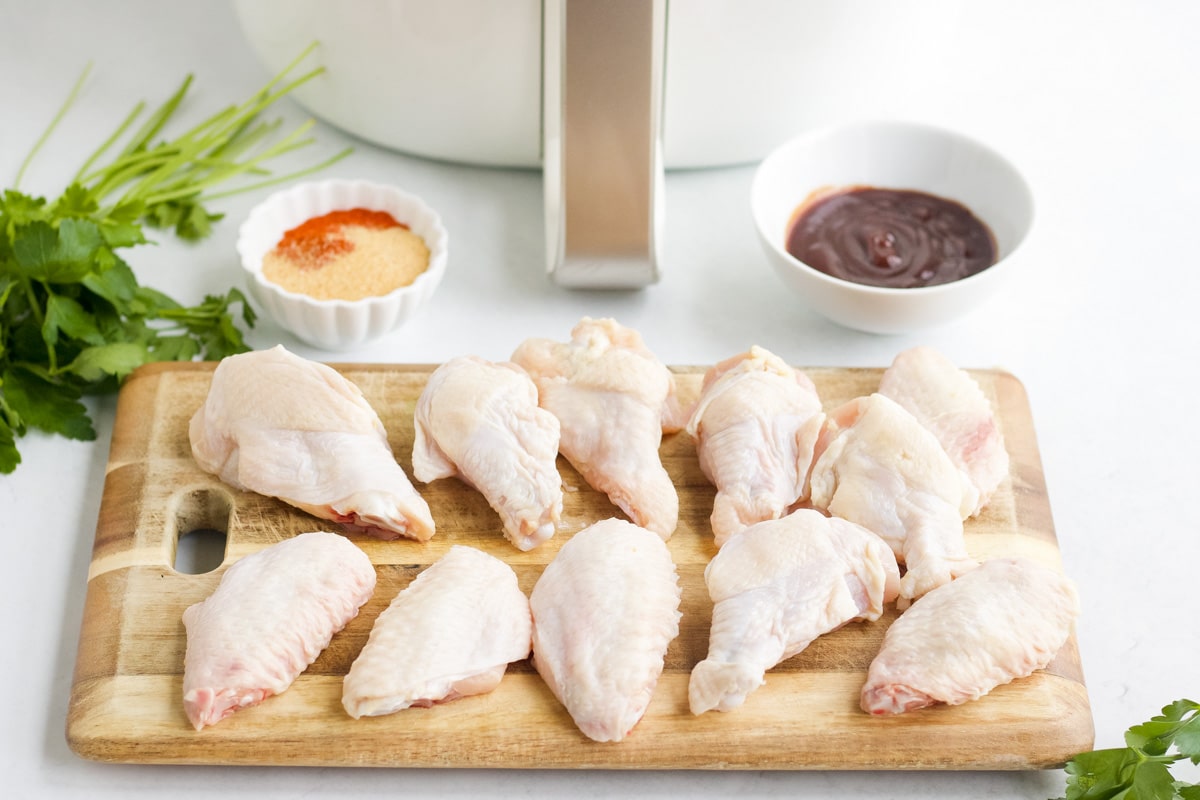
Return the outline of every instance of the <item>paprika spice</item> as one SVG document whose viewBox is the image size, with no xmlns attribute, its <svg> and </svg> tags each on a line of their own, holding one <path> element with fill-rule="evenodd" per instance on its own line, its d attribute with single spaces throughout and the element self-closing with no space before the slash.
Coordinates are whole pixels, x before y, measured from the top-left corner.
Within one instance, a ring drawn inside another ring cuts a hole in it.
<svg viewBox="0 0 1200 800">
<path fill-rule="evenodd" d="M 409 284 L 429 266 L 429 250 L 421 238 L 387 212 L 363 208 L 350 208 L 314 217 L 287 231 L 273 250 L 266 255 L 263 264 L 264 277 L 288 290 L 324 300 L 333 299 L 355 300 L 384 294 Z"/>
</svg>

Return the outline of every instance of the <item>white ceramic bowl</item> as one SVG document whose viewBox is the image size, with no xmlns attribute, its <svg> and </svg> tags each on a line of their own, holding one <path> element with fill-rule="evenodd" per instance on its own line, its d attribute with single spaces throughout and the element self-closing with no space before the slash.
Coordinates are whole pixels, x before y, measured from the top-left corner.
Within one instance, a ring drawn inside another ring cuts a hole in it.
<svg viewBox="0 0 1200 800">
<path fill-rule="evenodd" d="M 1031 191 L 1017 170 L 994 150 L 961 134 L 925 125 L 896 122 L 863 122 L 807 133 L 784 144 L 762 161 L 755 174 L 751 194 L 752 213 L 759 236 L 773 267 L 810 308 L 844 326 L 873 333 L 903 333 L 939 325 L 964 315 L 991 297 L 1019 263 L 1014 255 L 1033 227 L 1034 207 Z M 786 252 L 786 238 L 795 210 L 817 189 L 857 185 L 922 191 L 961 202 L 990 228 L 996 239 L 997 263 L 972 276 L 944 284 L 915 288 L 889 288 L 864 285 L 836 278 L 810 267 Z"/>
<path fill-rule="evenodd" d="M 345 350 L 389 333 L 409 321 L 430 298 L 445 274 L 448 237 L 438 214 L 418 197 L 390 186 L 358 180 L 329 180 L 300 184 L 272 195 L 252 210 L 239 230 L 237 249 L 253 296 L 276 322 L 308 344 L 327 350 Z M 286 290 L 262 276 L 263 257 L 278 244 L 285 232 L 311 218 L 357 206 L 387 212 L 423 239 L 430 251 L 429 267 L 410 284 L 384 295 L 355 300 L 322 300 Z"/>
</svg>

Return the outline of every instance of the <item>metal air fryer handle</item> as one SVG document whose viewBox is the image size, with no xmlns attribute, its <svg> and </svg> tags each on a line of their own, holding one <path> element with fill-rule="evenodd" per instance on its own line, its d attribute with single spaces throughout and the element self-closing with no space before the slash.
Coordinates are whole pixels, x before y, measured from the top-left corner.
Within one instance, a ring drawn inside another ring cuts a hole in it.
<svg viewBox="0 0 1200 800">
<path fill-rule="evenodd" d="M 572 288 L 637 288 L 658 281 L 663 174 L 661 123 L 665 57 L 666 0 L 545 0 L 543 27 L 543 174 L 548 271 L 555 283 Z"/>
</svg>

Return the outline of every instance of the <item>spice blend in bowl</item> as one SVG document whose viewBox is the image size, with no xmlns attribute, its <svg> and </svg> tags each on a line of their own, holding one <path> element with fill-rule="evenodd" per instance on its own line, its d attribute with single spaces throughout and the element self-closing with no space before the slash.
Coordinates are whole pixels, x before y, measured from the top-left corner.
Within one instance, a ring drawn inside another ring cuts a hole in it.
<svg viewBox="0 0 1200 800">
<path fill-rule="evenodd" d="M 362 181 L 333 180 L 303 184 L 271 196 L 251 212 L 239 233 L 238 248 L 254 296 L 276 322 L 309 344 L 329 350 L 343 350 L 388 333 L 411 319 L 440 283 L 446 267 L 447 235 L 437 214 L 418 198 L 394 187 Z"/>
<path fill-rule="evenodd" d="M 324 300 L 357 300 L 372 296 L 379 296 L 412 283 L 429 265 L 429 249 L 421 238 L 387 212 L 363 208 L 334 211 L 308 220 L 286 232 L 276 247 L 264 256 L 262 271 L 266 279 L 288 290 Z"/>
</svg>

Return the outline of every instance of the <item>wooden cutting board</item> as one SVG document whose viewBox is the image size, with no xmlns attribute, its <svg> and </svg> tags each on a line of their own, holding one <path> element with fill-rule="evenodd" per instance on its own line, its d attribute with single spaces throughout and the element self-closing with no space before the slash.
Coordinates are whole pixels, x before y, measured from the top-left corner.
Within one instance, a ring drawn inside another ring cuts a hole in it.
<svg viewBox="0 0 1200 800">
<path fill-rule="evenodd" d="M 681 494 L 680 524 L 669 544 L 683 584 L 681 632 L 667 653 L 665 670 L 645 718 L 623 742 L 599 744 L 584 737 L 527 662 L 516 663 L 493 693 L 378 718 L 353 720 L 340 707 L 341 683 L 378 613 L 416 574 L 458 543 L 478 547 L 510 563 L 527 593 L 564 540 L 591 521 L 621 514 L 559 458 L 566 493 L 563 532 L 534 552 L 520 553 L 502 537 L 497 517 L 480 495 L 453 478 L 418 487 L 431 505 L 439 533 L 427 544 L 352 536 L 377 565 L 378 585 L 374 597 L 287 692 L 196 733 L 185 718 L 181 698 L 185 637 L 181 612 L 213 591 L 226 564 L 300 531 L 338 529 L 273 499 L 232 490 L 198 468 L 191 458 L 186 425 L 207 394 L 213 363 L 148 365 L 132 375 L 120 392 L 90 572 L 67 725 L 71 749 L 85 758 L 116 762 L 293 765 L 548 768 L 820 769 L 1018 769 L 1054 767 L 1093 744 L 1092 718 L 1074 635 L 1049 668 L 962 706 L 932 708 L 889 718 L 873 718 L 858 709 L 859 689 L 892 615 L 872 624 L 855 623 L 824 637 L 768 673 L 765 684 L 734 712 L 691 715 L 686 698 L 689 669 L 706 655 L 711 606 L 703 581 L 703 569 L 715 552 L 708 523 L 714 492 L 700 471 L 692 442 L 685 433 L 665 437 L 660 453 Z M 996 408 L 1012 461 L 1011 474 L 981 516 L 966 523 L 968 549 L 977 558 L 1018 554 L 1062 568 L 1027 397 L 1020 381 L 1006 372 L 974 371 Z M 414 406 L 432 366 L 334 365 L 357 384 L 380 414 L 398 459 L 410 476 Z M 207 575 L 178 574 L 173 567 L 178 537 L 205 528 L 226 532 L 225 562 Z M 809 369 L 827 408 L 877 388 L 880 369 Z M 675 368 L 683 400 L 697 396 L 704 368 Z"/>
</svg>

